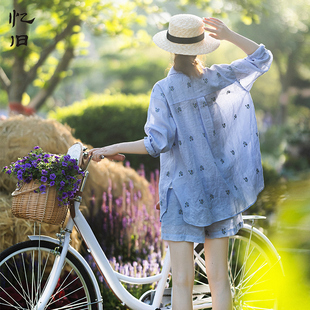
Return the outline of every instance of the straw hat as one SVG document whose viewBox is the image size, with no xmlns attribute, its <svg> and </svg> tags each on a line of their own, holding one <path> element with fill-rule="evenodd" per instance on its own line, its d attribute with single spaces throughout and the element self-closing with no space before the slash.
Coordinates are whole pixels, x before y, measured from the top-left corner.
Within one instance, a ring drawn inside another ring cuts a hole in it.
<svg viewBox="0 0 310 310">
<path fill-rule="evenodd" d="M 176 54 L 189 55 L 199 55 L 206 54 L 210 53 L 219 47 L 220 41 L 215 39 L 211 37 L 206 33 L 205 33 L 203 20 L 197 16 L 189 14 L 179 14 L 171 17 L 168 30 L 162 31 L 153 36 L 153 40 L 156 45 L 166 51 L 171 52 Z"/>
</svg>

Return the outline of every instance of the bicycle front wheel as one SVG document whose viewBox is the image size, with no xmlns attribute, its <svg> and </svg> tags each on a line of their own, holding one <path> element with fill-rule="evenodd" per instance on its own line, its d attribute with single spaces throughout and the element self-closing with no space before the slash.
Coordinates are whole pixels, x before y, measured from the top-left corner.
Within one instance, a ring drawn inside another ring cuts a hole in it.
<svg viewBox="0 0 310 310">
<path fill-rule="evenodd" d="M 55 249 L 56 245 L 53 242 L 33 240 L 17 244 L 7 249 L 0 254 L 0 282 L 1 286 L 0 293 L 0 307 L 3 310 L 16 309 L 36 309 L 36 305 L 44 289 L 54 262 L 56 253 Z M 95 289 L 88 273 L 83 265 L 75 256 L 68 252 L 64 264 L 63 268 L 56 287 L 45 309 L 86 309 L 91 310 L 98 309 L 97 305 Z"/>
<path fill-rule="evenodd" d="M 228 262 L 229 276 L 233 300 L 233 310 L 258 309 L 267 310 L 277 309 L 277 283 L 281 274 L 279 258 L 276 252 L 271 248 L 254 232 L 245 229 L 241 229 L 238 234 L 229 238 L 229 247 Z M 206 273 L 204 258 L 204 249 L 203 244 L 198 244 L 195 248 L 194 254 L 195 256 L 195 279 L 193 301 L 195 309 L 212 309 L 212 299 Z"/>
</svg>

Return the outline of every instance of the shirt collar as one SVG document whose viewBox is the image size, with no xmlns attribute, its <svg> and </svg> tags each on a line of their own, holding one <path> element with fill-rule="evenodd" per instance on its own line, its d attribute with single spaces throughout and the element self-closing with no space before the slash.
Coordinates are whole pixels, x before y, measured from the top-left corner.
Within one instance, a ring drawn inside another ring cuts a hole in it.
<svg viewBox="0 0 310 310">
<path fill-rule="evenodd" d="M 174 70 L 176 69 L 172 66 L 169 71 L 168 74 L 168 76 L 175 74 L 182 74 L 182 73 L 176 70 Z"/>
<path fill-rule="evenodd" d="M 168 74 L 168 76 L 176 74 L 184 74 L 182 72 L 175 70 L 176 69 L 172 66 L 169 71 Z M 206 69 L 205 67 L 204 70 Z"/>
</svg>

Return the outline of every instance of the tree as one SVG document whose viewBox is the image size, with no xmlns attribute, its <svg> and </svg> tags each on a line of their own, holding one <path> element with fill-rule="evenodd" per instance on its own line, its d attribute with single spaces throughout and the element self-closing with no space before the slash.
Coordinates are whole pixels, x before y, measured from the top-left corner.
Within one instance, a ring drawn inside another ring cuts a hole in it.
<svg viewBox="0 0 310 310">
<path fill-rule="evenodd" d="M 257 41 L 262 42 L 272 51 L 274 58 L 274 64 L 277 69 L 281 86 L 278 102 L 279 111 L 277 121 L 278 124 L 283 125 L 286 123 L 288 115 L 288 108 L 290 103 L 301 104 L 305 105 L 310 108 L 310 72 L 309 68 L 310 62 L 310 49 L 309 45 L 310 37 L 309 29 L 310 25 L 309 13 L 310 9 L 310 5 L 308 1 L 303 0 L 297 1 L 279 0 L 274 0 L 269 3 L 270 8 L 267 15 L 262 15 L 260 24 L 254 24 L 249 27 L 242 27 L 242 32 Z"/>
<path fill-rule="evenodd" d="M 113 36 L 122 34 L 129 37 L 133 36 L 133 25 L 146 25 L 146 15 L 160 10 L 157 5 L 163 6 L 169 2 L 161 1 L 155 4 L 155 0 L 135 0 L 119 1 L 87 0 L 82 1 L 70 0 L 2 0 L 0 5 L 2 9 L 1 20 L 8 20 L 9 14 L 16 12 L 20 14 L 27 13 L 30 19 L 35 19 L 31 25 L 25 22 L 21 22 L 21 15 L 16 18 L 16 26 L 9 23 L 0 26 L 0 47 L 2 51 L 0 58 L 0 83 L 7 94 L 10 109 L 19 113 L 32 114 L 42 106 L 47 98 L 51 95 L 61 80 L 67 75 L 70 62 L 73 58 L 83 51 L 83 34 L 82 27 L 87 24 L 96 35 L 106 35 Z M 183 9 L 192 5 L 203 10 L 207 10 L 211 13 L 223 15 L 224 11 L 238 10 L 245 21 L 250 22 L 258 19 L 257 12 L 264 11 L 266 0 L 246 0 L 223 1 L 222 6 L 210 1 L 194 0 L 182 0 L 180 4 Z M 28 45 L 10 46 L 10 39 L 17 39 L 18 35 L 29 36 Z M 29 94 L 29 103 L 26 108 L 22 104 L 24 94 Z"/>
<path fill-rule="evenodd" d="M 117 35 L 122 34 L 130 36 L 134 33 L 130 28 L 133 24 L 144 24 L 146 19 L 135 11 L 136 4 L 130 0 L 125 3 L 103 2 L 99 0 L 76 1 L 72 0 L 42 0 L 38 1 L 30 0 L 13 0 L 13 6 L 10 12 L 9 7 L 10 2 L 6 0 L 2 5 L 8 21 L 10 13 L 11 22 L 6 25 L 1 25 L 0 31 L 2 35 L 0 43 L 2 51 L 0 58 L 0 82 L 3 88 L 7 93 L 11 109 L 30 115 L 40 108 L 66 74 L 71 60 L 79 53 L 83 51 L 81 26 L 85 22 L 96 34 Z M 10 46 L 10 35 L 12 31 L 16 32 L 11 36 L 11 40 L 18 39 L 18 35 L 29 36 L 28 44 Z M 33 93 L 26 109 L 21 105 L 23 96 L 27 92 Z M 22 22 L 21 18 L 22 13 L 27 13 L 30 18 L 35 18 L 34 23 L 30 25 L 26 22 Z M 16 17 L 14 29 L 11 20 Z M 30 32 L 30 26 L 34 33 Z"/>
</svg>

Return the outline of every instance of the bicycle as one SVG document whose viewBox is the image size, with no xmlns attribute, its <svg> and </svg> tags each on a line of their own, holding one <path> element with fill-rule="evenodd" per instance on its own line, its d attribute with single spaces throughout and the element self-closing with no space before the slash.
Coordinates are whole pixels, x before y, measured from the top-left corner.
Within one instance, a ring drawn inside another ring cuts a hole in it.
<svg viewBox="0 0 310 310">
<path fill-rule="evenodd" d="M 160 274 L 141 278 L 135 278 L 121 274 L 113 270 L 105 254 L 99 244 L 86 220 L 80 210 L 81 195 L 74 197 L 74 205 L 70 210 L 70 214 L 65 228 L 54 238 L 35 234 L 29 237 L 30 240 L 11 246 L 0 254 L 0 273 L 1 277 L 0 304 L 1 309 L 94 309 L 103 310 L 103 302 L 99 286 L 93 271 L 81 254 L 69 245 L 70 235 L 74 226 L 81 235 L 88 247 L 88 251 L 92 256 L 108 285 L 123 304 L 132 309 L 139 310 L 171 309 L 171 298 L 173 283 L 170 273 L 170 258 L 168 250 Z M 254 227 L 254 221 L 265 217 L 253 215 L 243 216 L 245 221 L 250 221 L 234 236 L 230 237 L 229 253 L 228 257 L 229 271 L 234 310 L 245 309 L 277 309 L 276 286 L 277 276 L 282 273 L 281 259 L 275 248 L 267 237 L 261 231 Z M 194 250 L 195 262 L 195 282 L 193 292 L 193 301 L 194 309 L 212 309 L 212 299 L 205 269 L 203 244 L 195 244 Z M 145 292 L 139 299 L 132 296 L 121 283 L 129 283 L 134 285 L 151 284 L 157 282 L 156 288 Z M 67 152 L 81 164 L 81 158 L 86 158 L 87 154 L 80 143 L 75 143 Z M 79 189 L 82 194 L 88 175 L 88 168 L 91 158 L 89 158 L 85 169 L 85 173 Z"/>
</svg>

